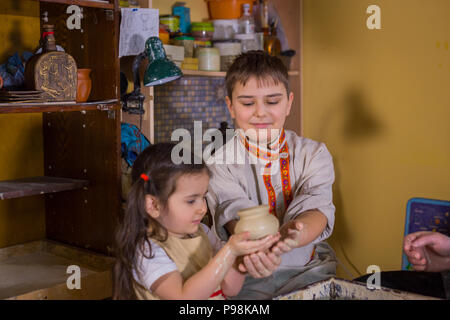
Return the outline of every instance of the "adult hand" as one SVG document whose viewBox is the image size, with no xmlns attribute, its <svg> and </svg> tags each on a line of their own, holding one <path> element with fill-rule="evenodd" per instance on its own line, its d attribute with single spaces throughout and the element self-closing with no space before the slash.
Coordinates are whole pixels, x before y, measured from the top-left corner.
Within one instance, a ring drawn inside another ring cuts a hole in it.
<svg viewBox="0 0 450 320">
<path fill-rule="evenodd" d="M 450 269 L 450 238 L 440 233 L 434 232 L 415 232 L 417 233 L 412 233 L 406 236 L 404 240 L 404 251 L 413 267 L 416 271 L 423 271 L 438 272 Z"/>
</svg>

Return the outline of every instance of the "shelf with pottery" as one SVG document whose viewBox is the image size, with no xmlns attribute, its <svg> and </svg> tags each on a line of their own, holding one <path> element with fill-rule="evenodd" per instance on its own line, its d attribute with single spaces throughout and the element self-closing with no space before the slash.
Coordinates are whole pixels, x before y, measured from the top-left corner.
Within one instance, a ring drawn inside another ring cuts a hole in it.
<svg viewBox="0 0 450 320">
<path fill-rule="evenodd" d="M 84 7 L 96 8 L 109 9 L 113 10 L 115 7 L 114 0 L 110 1 L 106 1 L 86 0 L 37 0 L 40 2 L 54 3 L 59 4 L 72 5 L 76 5 Z"/>
<path fill-rule="evenodd" d="M 118 99 L 108 99 L 110 100 L 94 101 L 81 103 L 77 103 L 72 101 L 66 102 L 54 102 L 32 103 L 0 103 L 0 114 L 17 113 L 33 113 L 56 112 L 84 111 L 100 110 L 102 111 L 119 110 Z"/>
<path fill-rule="evenodd" d="M 0 103 L 0 119 L 5 122 L 17 118 L 11 114 L 20 114 L 19 118 L 27 119 L 27 113 L 41 113 L 42 119 L 22 127 L 11 121 L 7 139 L 13 142 L 4 146 L 3 158 L 8 172 L 18 171 L 0 182 L 0 223 L 6 224 L 1 234 L 0 263 L 0 299 L 104 299 L 112 296 L 111 268 L 114 261 L 112 257 L 113 236 L 120 213 L 120 137 L 119 67 L 118 50 L 119 18 L 118 0 L 98 1 L 76 0 L 32 0 L 39 4 L 28 11 L 27 6 L 18 6 L 19 13 L 6 13 L 7 18 L 0 21 L 1 30 L 11 30 L 17 17 L 21 25 L 28 23 L 30 16 L 38 25 L 41 16 L 47 16 L 49 25 L 55 25 L 56 42 L 75 60 L 78 70 L 91 68 L 92 89 L 87 102 L 76 103 L 72 96 L 64 101 L 40 102 L 48 100 L 43 98 L 28 99 L 28 103 L 2 97 L 8 103 Z M 82 30 L 69 30 L 65 22 L 68 16 L 66 10 L 69 5 L 83 6 Z M 70 290 L 70 276 L 77 274 L 68 266 L 76 266 L 81 279 L 81 290 Z M 20 177 L 18 169 L 25 167 L 33 160 L 42 158 L 39 162 L 27 171 L 26 178 Z M 39 131 L 43 132 L 35 139 L 43 144 L 30 149 L 30 135 L 36 135 Z"/>
<path fill-rule="evenodd" d="M 182 71 L 184 75 L 191 76 L 198 76 L 217 77 L 224 77 L 226 76 L 226 72 L 224 71 L 207 71 L 193 70 L 189 70 L 183 69 Z M 290 76 L 297 76 L 301 73 L 299 71 L 293 70 L 291 71 L 289 71 L 288 74 Z"/>
</svg>

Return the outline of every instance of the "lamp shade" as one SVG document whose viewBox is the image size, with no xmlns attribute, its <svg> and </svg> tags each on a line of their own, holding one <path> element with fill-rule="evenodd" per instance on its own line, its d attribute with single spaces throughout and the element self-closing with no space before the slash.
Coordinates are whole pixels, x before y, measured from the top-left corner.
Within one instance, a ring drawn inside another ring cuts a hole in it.
<svg viewBox="0 0 450 320">
<path fill-rule="evenodd" d="M 167 57 L 162 43 L 158 37 L 150 37 L 146 42 L 145 48 L 145 52 L 149 60 L 149 64 L 145 72 L 144 77 L 144 86 L 151 86 L 163 84 L 177 79 L 183 75 L 180 69 L 171 61 Z"/>
</svg>

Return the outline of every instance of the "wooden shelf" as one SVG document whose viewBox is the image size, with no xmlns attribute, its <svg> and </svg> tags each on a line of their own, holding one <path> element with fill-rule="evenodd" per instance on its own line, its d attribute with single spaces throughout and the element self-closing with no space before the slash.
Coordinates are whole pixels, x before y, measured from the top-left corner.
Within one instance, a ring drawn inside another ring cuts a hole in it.
<svg viewBox="0 0 450 320">
<path fill-rule="evenodd" d="M 70 246 L 61 243 L 48 240 L 41 240 L 0 249 L 0 299 L 28 300 L 33 299 L 104 299 L 112 296 L 111 270 L 114 262 L 113 258 Z M 67 280 L 74 272 L 66 273 L 71 265 L 79 266 L 80 270 L 80 281 L 81 289 L 68 289 Z"/>
<path fill-rule="evenodd" d="M 75 5 L 86 7 L 97 8 L 109 9 L 113 10 L 115 8 L 114 4 L 102 2 L 93 1 L 85 0 L 38 0 L 39 2 L 58 3 L 60 4 Z"/>
<path fill-rule="evenodd" d="M 116 99 L 107 100 L 90 102 L 83 103 L 65 102 L 30 103 L 0 103 L 0 114 L 5 113 L 32 113 L 55 112 L 85 111 L 92 110 L 113 110 L 117 108 L 118 100 Z"/>
<path fill-rule="evenodd" d="M 48 177 L 38 177 L 26 178 L 14 180 L 0 181 L 0 200 L 10 199 L 58 192 L 79 189 L 88 186 L 89 182 L 85 180 L 78 180 L 66 178 Z"/>
<path fill-rule="evenodd" d="M 222 71 L 209 71 L 191 70 L 182 70 L 183 74 L 189 76 L 198 76 L 217 77 L 224 77 L 226 76 L 226 72 Z M 289 76 L 297 76 L 299 75 L 299 71 L 295 70 L 288 72 Z"/>
</svg>

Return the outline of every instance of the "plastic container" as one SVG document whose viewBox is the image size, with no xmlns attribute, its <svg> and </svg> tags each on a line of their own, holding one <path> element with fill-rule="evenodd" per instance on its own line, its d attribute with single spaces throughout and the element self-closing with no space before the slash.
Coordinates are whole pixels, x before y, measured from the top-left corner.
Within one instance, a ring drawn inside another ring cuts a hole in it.
<svg viewBox="0 0 450 320">
<path fill-rule="evenodd" d="M 212 47 L 212 42 L 209 40 L 195 40 L 194 43 L 194 53 L 197 48 L 208 47 Z"/>
<path fill-rule="evenodd" d="M 170 32 L 175 32 L 179 31 L 180 27 L 180 20 L 178 16 L 168 15 L 164 15 L 159 17 L 160 24 L 162 24 L 166 25 L 169 29 Z"/>
<path fill-rule="evenodd" d="M 256 34 L 237 34 L 236 36 L 235 34 L 235 39 L 241 41 L 242 47 L 242 51 L 243 53 L 247 52 L 251 50 L 259 50 L 258 40 L 257 42 Z"/>
<path fill-rule="evenodd" d="M 164 28 L 160 28 L 159 31 L 159 37 L 163 44 L 169 44 L 170 39 L 170 35 Z"/>
<path fill-rule="evenodd" d="M 213 46 L 218 48 L 220 52 L 220 60 L 221 64 L 220 69 L 222 71 L 227 71 L 231 65 L 237 57 L 241 52 L 241 43 L 238 41 L 229 41 L 225 42 L 215 42 Z"/>
<path fill-rule="evenodd" d="M 190 8 L 185 7 L 182 5 L 180 6 L 176 6 L 172 7 L 172 14 L 179 17 L 180 21 L 179 26 L 180 24 L 180 29 L 181 33 L 187 33 L 189 32 L 190 24 L 191 24 L 190 17 Z"/>
<path fill-rule="evenodd" d="M 238 33 L 238 19 L 218 19 L 220 20 L 215 20 L 213 21 L 214 29 L 213 40 L 227 40 L 234 39 L 234 35 Z"/>
<path fill-rule="evenodd" d="M 229 41 L 225 42 L 214 42 L 214 47 L 218 48 L 221 56 L 235 55 L 239 55 L 242 51 L 241 44 L 239 41 Z"/>
<path fill-rule="evenodd" d="M 212 23 L 208 22 L 193 22 L 191 25 L 191 35 L 197 40 L 201 40 L 199 39 L 206 40 L 211 40 L 214 34 L 214 27 Z"/>
<path fill-rule="evenodd" d="M 182 69 L 187 70 L 198 70 L 199 64 L 199 63 L 197 58 L 185 58 L 183 62 L 182 63 Z"/>
<path fill-rule="evenodd" d="M 198 64 L 199 70 L 206 71 L 220 71 L 220 53 L 218 48 L 198 48 L 196 51 L 196 58 L 197 56 L 199 62 Z"/>
<path fill-rule="evenodd" d="M 182 37 L 178 37 L 174 38 L 173 43 L 174 45 L 183 46 L 185 47 L 184 56 L 186 58 L 192 58 L 194 53 L 194 43 L 195 39 L 193 37 L 183 36 Z"/>
<path fill-rule="evenodd" d="M 139 1 L 137 0 L 128 0 L 129 4 L 129 7 L 132 8 L 140 8 Z"/>
<path fill-rule="evenodd" d="M 250 4 L 250 12 L 252 12 L 253 0 L 205 0 L 207 3 L 209 15 L 211 20 L 218 19 L 239 19 L 242 15 L 242 4 Z"/>
<path fill-rule="evenodd" d="M 242 33 L 251 34 L 255 33 L 255 22 L 252 14 L 250 11 L 250 5 L 248 4 L 244 4 L 243 7 L 243 14 L 239 20 L 239 33 Z"/>
</svg>

